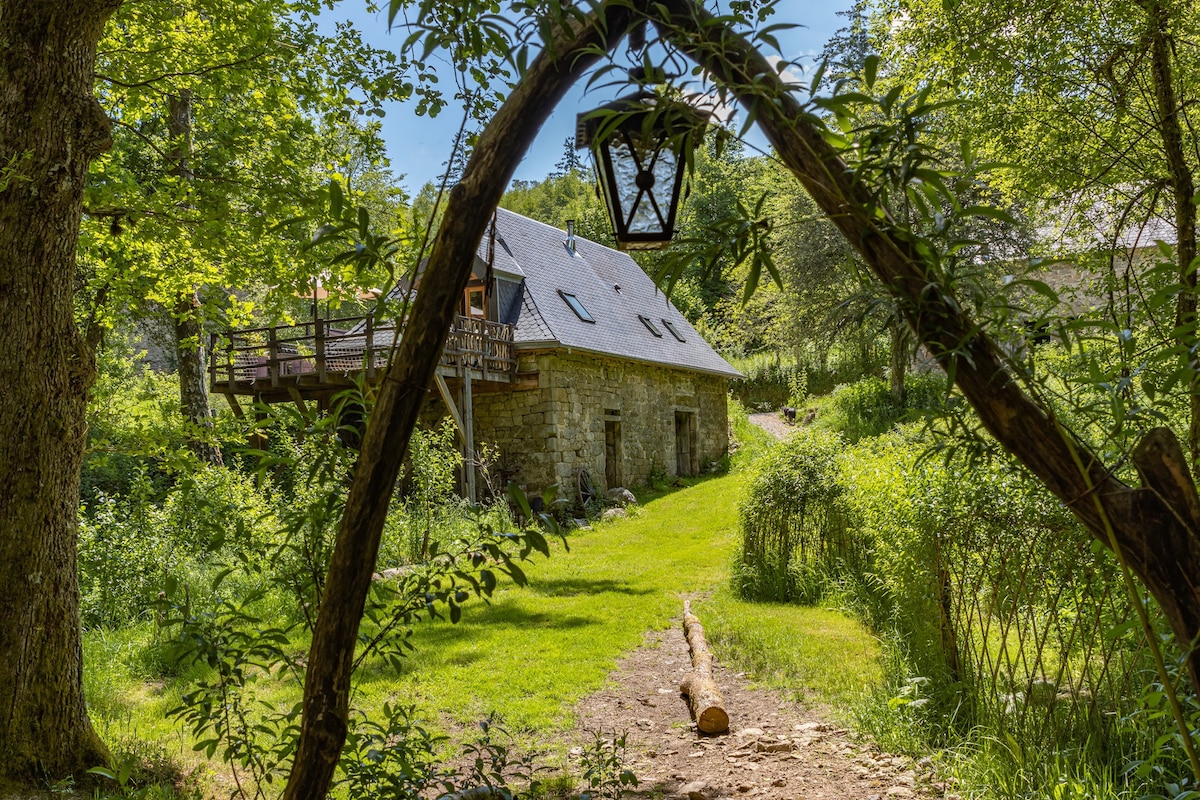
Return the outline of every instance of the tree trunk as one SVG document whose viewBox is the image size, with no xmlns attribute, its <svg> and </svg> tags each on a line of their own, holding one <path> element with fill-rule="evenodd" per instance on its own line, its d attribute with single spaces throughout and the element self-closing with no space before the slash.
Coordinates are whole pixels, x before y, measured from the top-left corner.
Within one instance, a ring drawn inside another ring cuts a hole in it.
<svg viewBox="0 0 1200 800">
<path fill-rule="evenodd" d="M 215 465 L 223 464 L 222 453 L 212 438 L 213 426 L 208 394 L 201 307 L 196 292 L 192 290 L 180 294 L 176 301 L 173 316 L 177 370 L 180 389 L 181 412 L 186 422 L 189 449 L 202 461 Z M 171 140 L 170 157 L 173 163 L 171 173 L 189 182 L 195 179 L 191 164 L 193 131 L 192 118 L 192 92 L 188 88 L 168 97 L 167 129 Z"/>
<path fill-rule="evenodd" d="M 1197 254 L 1195 184 L 1185 153 L 1183 134 L 1179 116 L 1181 109 L 1175 93 L 1171 57 L 1174 46 L 1169 30 L 1170 19 L 1162 0 L 1146 0 L 1143 5 L 1147 12 L 1151 46 L 1151 73 L 1154 86 L 1157 116 L 1157 128 L 1162 144 L 1173 196 L 1176 227 L 1176 256 L 1180 284 L 1183 288 L 1178 297 L 1177 334 L 1190 376 L 1188 384 L 1190 396 L 1189 452 L 1193 474 L 1200 468 L 1200 364 L 1197 360 L 1196 301 L 1197 276 L 1191 265 Z"/>
<path fill-rule="evenodd" d="M 542 50 L 483 132 L 467 164 L 460 183 L 453 188 L 405 332 L 385 374 L 364 438 L 330 565 L 310 653 L 304 691 L 300 738 L 283 799 L 325 798 L 346 738 L 352 668 L 357 637 L 390 499 L 420 411 L 473 264 L 476 248 L 518 162 L 561 97 L 622 36 L 631 16 L 629 9 L 605 7 L 580 19 L 572 18 L 555 27 L 554 39 Z"/>
<path fill-rule="evenodd" d="M 174 311 L 174 327 L 181 410 L 189 428 L 187 435 L 189 448 L 199 460 L 215 465 L 223 464 L 222 452 L 213 438 L 213 417 L 209 402 L 206 365 L 206 349 L 203 345 L 204 335 L 199 301 L 194 292 L 180 298 Z"/>
<path fill-rule="evenodd" d="M 729 728 L 729 717 L 713 675 L 712 665 L 714 660 L 699 618 L 692 614 L 689 601 L 684 601 L 683 623 L 694 669 L 681 682 L 680 691 L 689 698 L 690 708 L 699 730 L 703 733 L 711 735 L 723 733 Z"/>
<path fill-rule="evenodd" d="M 110 145 L 110 124 L 92 94 L 96 49 L 105 21 L 118 5 L 117 0 L 0 0 L 0 783 L 53 780 L 105 762 L 108 755 L 91 726 L 84 703 L 76 557 L 79 479 L 86 434 L 86 394 L 95 376 L 94 358 L 72 320 L 76 247 L 82 211 L 82 194 L 90 161 Z"/>
<path fill-rule="evenodd" d="M 1173 434 L 1168 429 L 1152 429 L 1134 451 L 1133 460 L 1141 475 L 1142 489 L 1131 488 L 1114 477 L 1114 471 L 1022 388 L 1004 366 L 1001 351 L 919 256 L 911 238 L 902 233 L 887 212 L 877 209 L 869 194 L 822 135 L 820 127 L 781 82 L 775 70 L 748 42 L 691 0 L 660 0 L 663 17 L 655 20 L 661 31 L 749 109 L 784 163 L 899 303 L 911 330 L 951 376 L 990 433 L 1056 495 L 1101 543 L 1116 549 L 1157 601 L 1187 659 L 1192 688 L 1200 695 L 1200 615 L 1200 505 L 1189 464 Z"/>
</svg>

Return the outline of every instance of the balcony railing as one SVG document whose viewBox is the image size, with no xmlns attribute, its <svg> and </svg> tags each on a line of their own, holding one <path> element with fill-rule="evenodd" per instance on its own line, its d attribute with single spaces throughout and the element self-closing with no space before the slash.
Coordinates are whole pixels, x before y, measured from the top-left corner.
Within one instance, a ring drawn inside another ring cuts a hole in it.
<svg viewBox="0 0 1200 800">
<path fill-rule="evenodd" d="M 397 330 L 392 323 L 377 323 L 372 316 L 317 320 L 289 325 L 236 330 L 211 336 L 210 359 L 210 382 L 214 390 L 246 394 L 256 393 L 265 388 L 300 386 L 319 388 L 328 384 L 343 383 L 346 377 L 364 372 L 369 380 L 386 367 L 393 344 L 397 341 Z M 470 317 L 456 316 L 439 363 L 444 366 L 481 371 L 485 379 L 510 380 L 516 365 L 513 347 L 513 326 Z"/>
</svg>

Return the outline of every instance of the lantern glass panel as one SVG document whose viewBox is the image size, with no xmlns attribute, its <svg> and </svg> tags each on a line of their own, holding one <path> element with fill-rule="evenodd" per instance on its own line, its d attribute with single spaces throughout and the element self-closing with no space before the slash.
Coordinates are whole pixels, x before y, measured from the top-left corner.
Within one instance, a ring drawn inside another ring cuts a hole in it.
<svg viewBox="0 0 1200 800">
<path fill-rule="evenodd" d="M 670 213 L 669 205 L 677 166 L 677 155 L 657 142 L 649 147 L 640 147 L 624 142 L 612 142 L 610 150 L 620 209 L 629 234 L 660 234 L 667 230 Z"/>
</svg>

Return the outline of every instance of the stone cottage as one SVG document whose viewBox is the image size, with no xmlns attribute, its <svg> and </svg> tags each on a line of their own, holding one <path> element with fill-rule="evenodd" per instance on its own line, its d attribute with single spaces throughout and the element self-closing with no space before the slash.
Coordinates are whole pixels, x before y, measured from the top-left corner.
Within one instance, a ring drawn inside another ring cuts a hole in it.
<svg viewBox="0 0 1200 800">
<path fill-rule="evenodd" d="M 472 274 L 438 368 L 425 419 L 452 415 L 466 453 L 477 453 L 484 442 L 493 445 L 500 455 L 492 477 L 515 481 L 533 495 L 555 484 L 563 496 L 574 496 L 582 469 L 597 489 L 645 484 L 656 470 L 668 476 L 697 474 L 726 454 L 728 446 L 727 381 L 741 375 L 714 351 L 628 255 L 508 211 L 498 210 L 478 249 Z M 234 331 L 213 339 L 210 378 L 213 390 L 224 394 L 238 411 L 237 396 L 250 396 L 256 402 L 327 402 L 359 376 L 373 381 L 382 373 L 395 329 L 367 318 L 319 319 L 294 325 Z M 467 494 L 475 497 L 475 470 L 467 470 Z"/>
<path fill-rule="evenodd" d="M 580 468 L 588 471 L 596 487 L 645 484 L 656 469 L 669 476 L 697 474 L 726 454 L 728 446 L 727 380 L 740 377 L 705 341 L 628 255 L 503 209 L 495 217 L 495 237 L 485 236 L 462 310 L 467 316 L 485 309 L 496 321 L 512 325 L 516 381 L 495 391 L 472 392 L 475 442 L 493 442 L 518 483 L 535 492 L 553 484 L 574 488 Z M 491 286 L 485 285 L 490 264 Z"/>
</svg>

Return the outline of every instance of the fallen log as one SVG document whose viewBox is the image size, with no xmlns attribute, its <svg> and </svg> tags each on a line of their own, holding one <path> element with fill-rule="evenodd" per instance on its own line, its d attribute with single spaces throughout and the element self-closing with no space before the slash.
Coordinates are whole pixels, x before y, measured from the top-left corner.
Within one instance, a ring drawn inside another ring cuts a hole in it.
<svg viewBox="0 0 1200 800">
<path fill-rule="evenodd" d="M 690 610 L 690 602 L 685 600 L 683 620 L 686 638 L 690 647 L 693 670 L 681 683 L 680 692 L 689 698 L 690 708 L 700 731 L 707 734 L 719 734 L 729 729 L 729 718 L 724 706 L 724 702 L 713 676 L 712 669 L 713 657 L 700 621 Z"/>
</svg>

